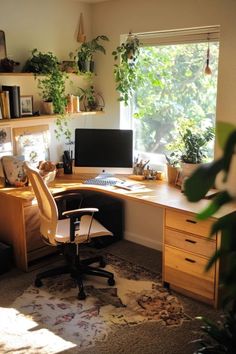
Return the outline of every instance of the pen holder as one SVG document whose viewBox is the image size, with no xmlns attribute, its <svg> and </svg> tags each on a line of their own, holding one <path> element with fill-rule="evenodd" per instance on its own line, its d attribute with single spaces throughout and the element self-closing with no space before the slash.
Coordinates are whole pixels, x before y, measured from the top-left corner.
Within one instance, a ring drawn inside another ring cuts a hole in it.
<svg viewBox="0 0 236 354">
<path fill-rule="evenodd" d="M 64 173 L 65 174 L 72 174 L 73 172 L 73 168 L 72 170 L 73 164 L 73 160 L 70 160 L 63 163 Z"/>
</svg>

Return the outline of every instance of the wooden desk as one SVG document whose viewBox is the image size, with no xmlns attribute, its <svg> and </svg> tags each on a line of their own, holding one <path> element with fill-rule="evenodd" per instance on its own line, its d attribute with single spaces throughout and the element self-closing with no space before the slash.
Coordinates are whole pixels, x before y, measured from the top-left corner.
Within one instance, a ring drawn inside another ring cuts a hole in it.
<svg viewBox="0 0 236 354">
<path fill-rule="evenodd" d="M 129 191 L 112 187 L 95 186 L 82 184 L 78 176 L 73 174 L 59 177 L 50 185 L 51 191 L 55 193 L 60 191 L 85 189 L 97 191 L 126 200 L 135 200 L 143 205 L 147 204 L 164 209 L 164 220 L 163 241 L 164 245 L 163 264 L 163 281 L 182 292 L 216 306 L 218 302 L 218 282 L 221 264 L 217 263 L 208 274 L 204 272 L 204 267 L 212 253 L 220 245 L 220 234 L 216 235 L 212 241 L 207 240 L 210 228 L 215 219 L 236 210 L 236 205 L 225 206 L 215 217 L 203 222 L 195 221 L 195 214 L 208 204 L 209 200 L 202 200 L 197 203 L 189 203 L 179 189 L 161 181 L 145 181 L 145 188 L 133 191 Z M 0 241 L 13 245 L 16 265 L 23 270 L 27 271 L 31 261 L 35 260 L 54 251 L 53 247 L 46 246 L 41 240 L 39 233 L 39 222 L 37 205 L 30 187 L 23 188 L 5 188 L 0 190 Z M 148 214 L 144 218 L 148 221 Z"/>
</svg>

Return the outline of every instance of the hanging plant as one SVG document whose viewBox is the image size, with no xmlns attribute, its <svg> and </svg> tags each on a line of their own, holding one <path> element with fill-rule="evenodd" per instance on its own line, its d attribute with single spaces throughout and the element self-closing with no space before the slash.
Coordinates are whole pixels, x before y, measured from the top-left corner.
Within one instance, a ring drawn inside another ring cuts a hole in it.
<svg viewBox="0 0 236 354">
<path fill-rule="evenodd" d="M 114 64 L 114 72 L 116 85 L 116 89 L 120 94 L 119 101 L 123 101 L 127 106 L 129 100 L 132 96 L 135 90 L 137 83 L 137 76 L 136 65 L 140 50 L 140 42 L 138 38 L 130 33 L 129 34 L 126 41 L 116 48 L 116 50 L 112 52 L 115 62 L 120 56 L 120 64 Z"/>
</svg>

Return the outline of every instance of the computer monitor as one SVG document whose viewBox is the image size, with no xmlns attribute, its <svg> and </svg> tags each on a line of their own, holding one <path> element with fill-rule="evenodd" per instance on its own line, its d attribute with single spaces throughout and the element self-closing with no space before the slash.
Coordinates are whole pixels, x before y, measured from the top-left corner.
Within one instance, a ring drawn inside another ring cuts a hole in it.
<svg viewBox="0 0 236 354">
<path fill-rule="evenodd" d="M 133 159 L 133 130 L 107 129 L 89 129 L 77 128 L 75 131 L 75 172 L 91 172 L 100 173 L 104 171 L 112 173 L 132 173 Z"/>
</svg>

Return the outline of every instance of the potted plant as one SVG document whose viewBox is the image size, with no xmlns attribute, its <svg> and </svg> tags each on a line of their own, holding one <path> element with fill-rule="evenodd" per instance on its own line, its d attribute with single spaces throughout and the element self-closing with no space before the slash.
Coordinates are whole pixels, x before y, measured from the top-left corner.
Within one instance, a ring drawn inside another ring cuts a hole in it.
<svg viewBox="0 0 236 354">
<path fill-rule="evenodd" d="M 95 111 L 102 110 L 104 107 L 104 101 L 101 95 L 96 92 L 95 91 L 93 86 L 92 85 L 85 89 L 81 88 L 79 89 L 80 93 L 79 95 L 83 105 L 83 109 L 86 111 Z"/>
<path fill-rule="evenodd" d="M 78 64 L 79 71 L 83 73 L 89 72 L 93 72 L 94 70 L 94 64 L 93 57 L 94 53 L 99 52 L 106 54 L 106 52 L 104 46 L 100 44 L 100 41 L 107 41 L 109 40 L 107 36 L 103 35 L 100 35 L 90 41 L 82 43 L 82 44 L 78 50 L 76 55 L 74 57 Z"/>
<path fill-rule="evenodd" d="M 31 58 L 26 62 L 24 67 L 24 71 L 29 72 L 35 73 L 35 76 L 44 75 L 44 78 L 38 78 L 38 87 L 40 90 L 40 95 L 43 100 L 43 113 L 48 114 L 64 114 L 66 105 L 67 103 L 65 95 L 65 83 L 66 77 L 65 73 L 61 71 L 59 61 L 57 57 L 51 52 L 43 53 L 34 48 Z"/>
<path fill-rule="evenodd" d="M 126 106 L 129 100 L 132 96 L 135 89 L 137 83 L 137 79 L 136 64 L 140 49 L 140 42 L 138 38 L 130 33 L 129 34 L 126 41 L 116 48 L 116 50 L 112 52 L 115 62 L 120 56 L 120 64 L 114 64 L 114 72 L 116 85 L 116 89 L 120 94 L 119 100 L 124 102 Z"/>
<path fill-rule="evenodd" d="M 206 156 L 206 151 L 205 149 L 208 142 L 213 139 L 214 135 L 213 128 L 208 126 L 203 132 L 201 128 L 195 131 L 193 129 L 187 128 L 184 133 L 179 132 L 183 143 L 183 147 L 182 151 L 181 160 L 182 173 L 184 177 L 188 177 L 199 164 L 201 164 Z"/>
</svg>

